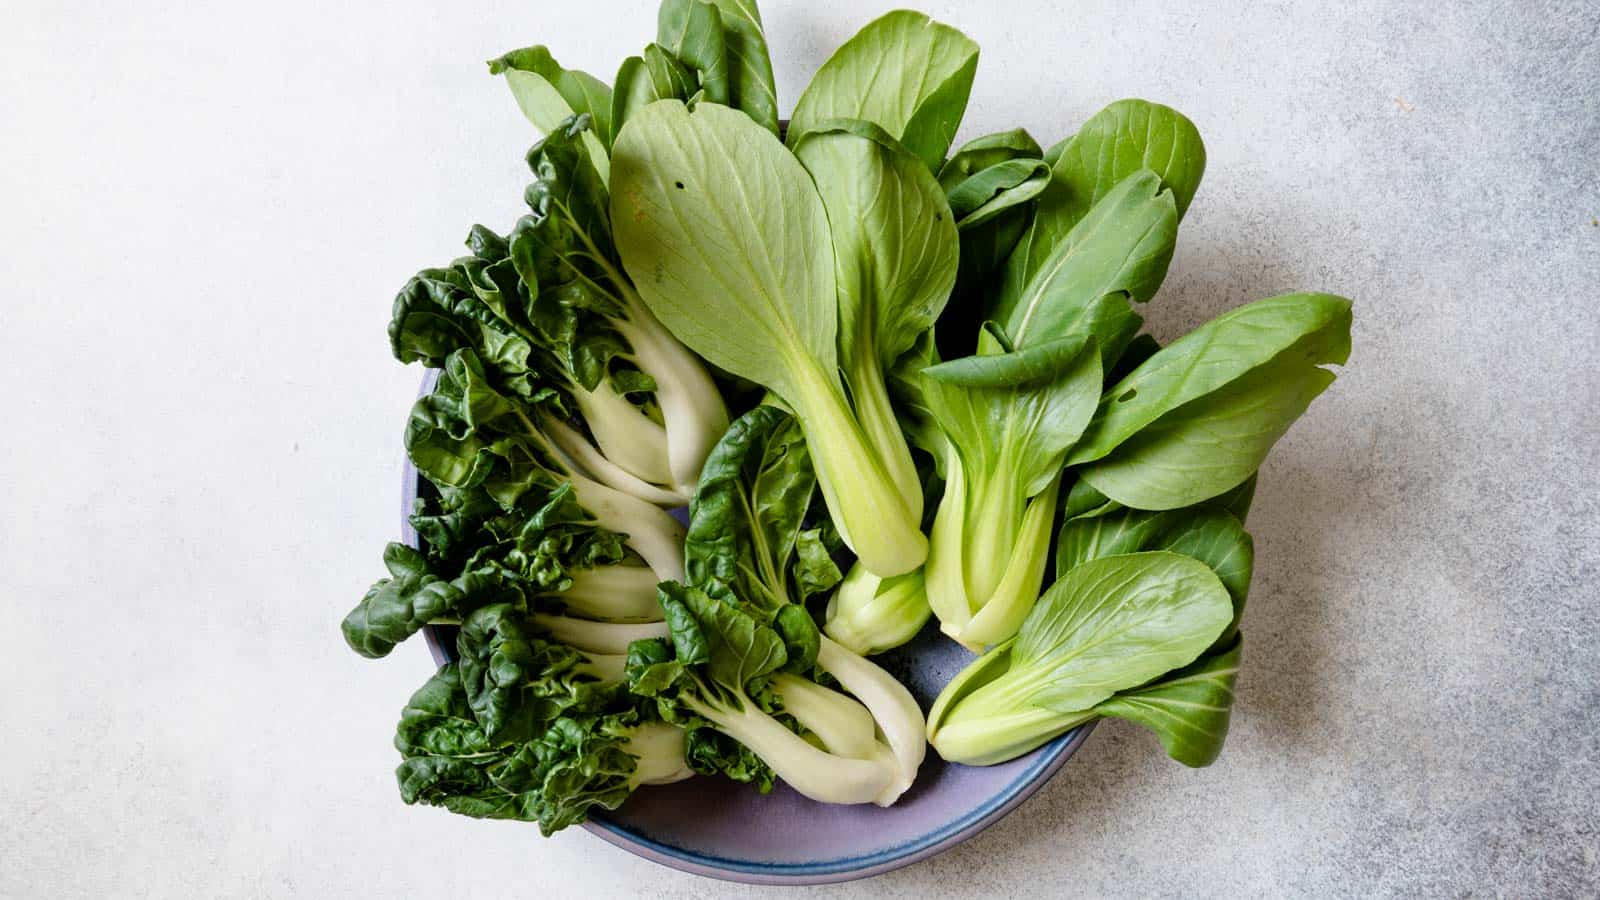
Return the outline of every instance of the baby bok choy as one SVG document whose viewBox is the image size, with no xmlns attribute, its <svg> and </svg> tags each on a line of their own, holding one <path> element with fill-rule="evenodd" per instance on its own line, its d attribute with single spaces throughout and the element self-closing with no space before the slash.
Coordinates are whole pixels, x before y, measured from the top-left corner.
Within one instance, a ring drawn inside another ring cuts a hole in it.
<svg viewBox="0 0 1600 900">
<path fill-rule="evenodd" d="M 1175 758 L 1199 766 L 1214 758 L 1224 739 L 1238 657 L 1238 641 L 1191 667 L 1231 625 L 1234 609 L 1227 589 L 1208 565 L 1183 554 L 1160 550 L 1105 556 L 1076 565 L 1044 593 L 1016 635 L 978 658 L 946 686 L 929 713 L 929 740 L 946 761 L 985 766 L 1012 759 L 1077 726 L 1103 716 L 1127 717 L 1174 738 Z"/>
<path fill-rule="evenodd" d="M 623 558 L 622 538 L 584 523 L 566 485 L 530 514 L 506 513 L 489 503 L 448 512 L 479 546 L 464 563 L 448 546 L 433 555 L 395 543 L 384 554 L 391 577 L 376 584 L 343 624 L 347 641 L 362 655 L 380 656 L 426 624 L 459 624 L 454 640 L 455 658 L 414 695 L 403 714 L 394 741 L 403 758 L 397 774 L 404 801 L 437 805 L 471 816 L 536 820 L 546 835 L 587 817 L 591 807 L 614 808 L 638 785 L 678 780 L 689 775 L 684 731 L 659 720 L 653 708 L 626 692 L 624 656 L 577 646 L 545 626 L 538 609 L 561 609 L 560 592 L 581 571 L 601 571 Z"/>
<path fill-rule="evenodd" d="M 927 544 L 904 490 L 853 408 L 839 374 L 839 293 L 827 209 L 810 174 L 774 135 L 740 112 L 702 101 L 693 109 L 667 99 L 636 111 L 617 137 L 612 156 L 612 218 L 622 259 L 650 310 L 694 351 L 722 369 L 767 387 L 796 412 L 811 451 L 821 489 L 840 534 L 869 570 L 886 577 L 914 570 L 926 556 Z"/>
<path fill-rule="evenodd" d="M 471 349 L 498 390 L 528 402 L 541 429 L 588 477 L 615 489 L 669 508 L 687 503 L 706 453 L 728 423 L 721 397 L 703 365 L 653 317 L 621 270 L 611 238 L 606 187 L 580 141 L 592 131 L 592 120 L 583 115 L 565 121 L 527 154 L 535 178 L 525 193 L 530 210 L 504 239 L 483 227 L 474 228 L 467 243 L 474 253 L 445 268 L 421 271 L 397 298 L 389 331 L 395 357 L 440 368 L 451 351 Z"/>
<path fill-rule="evenodd" d="M 907 690 L 880 668 L 819 633 L 803 603 L 808 596 L 830 589 L 841 577 L 831 558 L 827 518 L 816 502 L 815 476 L 801 429 L 789 413 L 764 405 L 738 419 L 708 459 L 705 475 L 694 500 L 686 546 L 687 571 L 694 586 L 662 585 L 663 599 L 672 628 L 672 650 L 660 642 L 634 645 L 629 673 L 635 691 L 659 697 L 664 718 L 692 728 L 710 727 L 744 745 L 780 778 L 803 794 L 825 802 L 890 804 L 910 786 L 926 752 L 923 716 Z M 824 675 L 839 685 L 838 689 L 819 682 Z"/>
</svg>

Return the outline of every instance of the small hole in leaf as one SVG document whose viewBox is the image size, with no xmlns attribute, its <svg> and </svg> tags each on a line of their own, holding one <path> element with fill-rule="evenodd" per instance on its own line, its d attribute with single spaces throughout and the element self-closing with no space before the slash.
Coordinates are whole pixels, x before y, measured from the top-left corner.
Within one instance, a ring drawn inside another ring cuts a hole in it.
<svg viewBox="0 0 1600 900">
<path fill-rule="evenodd" d="M 940 213 L 936 213 L 935 217 L 936 221 L 942 221 L 942 212 Z"/>
<path fill-rule="evenodd" d="M 1125 402 L 1133 399 L 1136 395 L 1138 389 L 1130 389 L 1117 398 L 1117 402 Z"/>
<path fill-rule="evenodd" d="M 684 183 L 680 181 L 675 181 L 675 187 L 681 190 L 685 189 Z"/>
</svg>

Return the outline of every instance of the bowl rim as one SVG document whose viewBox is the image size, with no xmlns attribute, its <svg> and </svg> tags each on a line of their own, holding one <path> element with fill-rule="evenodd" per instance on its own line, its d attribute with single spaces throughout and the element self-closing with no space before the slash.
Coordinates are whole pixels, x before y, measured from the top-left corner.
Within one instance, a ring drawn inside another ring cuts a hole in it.
<svg viewBox="0 0 1600 900">
<path fill-rule="evenodd" d="M 1033 762 L 979 808 L 908 841 L 867 854 L 812 862 L 764 863 L 736 860 L 687 850 L 657 841 L 614 821 L 604 814 L 593 814 L 580 827 L 605 842 L 641 858 L 686 873 L 730 882 L 761 885 L 818 885 L 847 882 L 876 876 L 931 858 L 971 838 L 1001 819 L 1043 787 L 1066 763 L 1093 732 L 1096 722 L 1090 722 L 1072 729 L 1031 752 Z M 421 474 L 402 452 L 401 533 L 403 543 L 417 548 L 421 541 L 409 518 L 418 495 Z M 423 626 L 423 638 L 436 667 L 452 660 L 435 625 Z M 431 391 L 439 374 L 437 369 L 427 369 L 419 386 L 418 397 Z"/>
</svg>

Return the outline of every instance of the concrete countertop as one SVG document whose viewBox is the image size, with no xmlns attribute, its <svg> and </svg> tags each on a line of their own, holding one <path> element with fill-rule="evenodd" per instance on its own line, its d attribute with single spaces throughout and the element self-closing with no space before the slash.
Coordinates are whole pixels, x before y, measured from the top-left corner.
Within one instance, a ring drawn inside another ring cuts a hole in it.
<svg viewBox="0 0 1600 900">
<path fill-rule="evenodd" d="M 393 291 L 417 267 L 451 258 L 471 221 L 510 222 L 519 207 L 527 126 L 479 61 L 515 46 L 546 41 L 569 64 L 605 74 L 653 34 L 654 2 L 217 4 L 190 8 L 23 0 L 0 35 L 0 326 L 8 392 L 0 451 L 0 897 L 786 896 L 672 873 L 629 857 L 576 830 L 546 842 L 531 828 L 402 807 L 391 784 L 393 715 L 430 666 L 420 641 L 373 665 L 345 650 L 336 623 L 379 570 L 378 551 L 394 535 L 400 428 L 419 374 L 391 362 L 382 336 Z M 1150 323 L 1166 339 L 1240 302 L 1295 289 L 1327 289 L 1356 299 L 1355 350 L 1348 369 L 1272 454 L 1250 519 L 1258 556 L 1233 733 L 1218 764 L 1193 772 L 1168 761 L 1148 733 L 1108 722 L 1045 790 L 996 827 L 939 859 L 822 896 L 1591 896 L 1600 891 L 1600 489 L 1600 8 L 1591 2 L 1376 2 L 1212 4 L 928 1 L 919 7 L 969 32 L 984 50 L 963 138 L 1019 124 L 1050 144 L 1106 102 L 1131 94 L 1175 105 L 1200 125 L 1211 161 Z M 889 3 L 764 1 L 785 109 L 830 49 Z"/>
</svg>

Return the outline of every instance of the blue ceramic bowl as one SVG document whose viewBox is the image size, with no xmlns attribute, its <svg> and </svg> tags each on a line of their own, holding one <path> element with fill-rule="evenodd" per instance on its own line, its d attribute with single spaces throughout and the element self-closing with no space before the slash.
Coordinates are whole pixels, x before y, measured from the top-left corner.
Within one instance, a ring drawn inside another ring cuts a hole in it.
<svg viewBox="0 0 1600 900">
<path fill-rule="evenodd" d="M 681 871 L 750 884 L 824 884 L 870 877 L 926 859 L 962 842 L 1003 817 L 1042 786 L 1088 737 L 1093 725 L 1082 726 L 1011 762 L 986 768 L 947 764 L 930 749 L 913 787 L 888 809 L 869 805 L 840 806 L 813 802 L 780 783 L 769 795 L 724 779 L 696 777 L 676 784 L 641 788 L 616 811 L 592 817 L 583 827 L 601 839 L 641 857 Z M 930 626 L 913 642 L 875 660 L 907 685 L 926 711 L 942 686 L 972 659 L 971 655 Z M 406 542 L 417 547 L 419 538 L 406 519 L 417 495 L 421 478 L 408 461 L 402 489 L 402 531 Z M 429 627 L 423 633 L 436 662 L 442 664 L 454 657 L 454 629 Z M 435 373 L 428 373 L 422 391 L 432 390 Z"/>
</svg>

